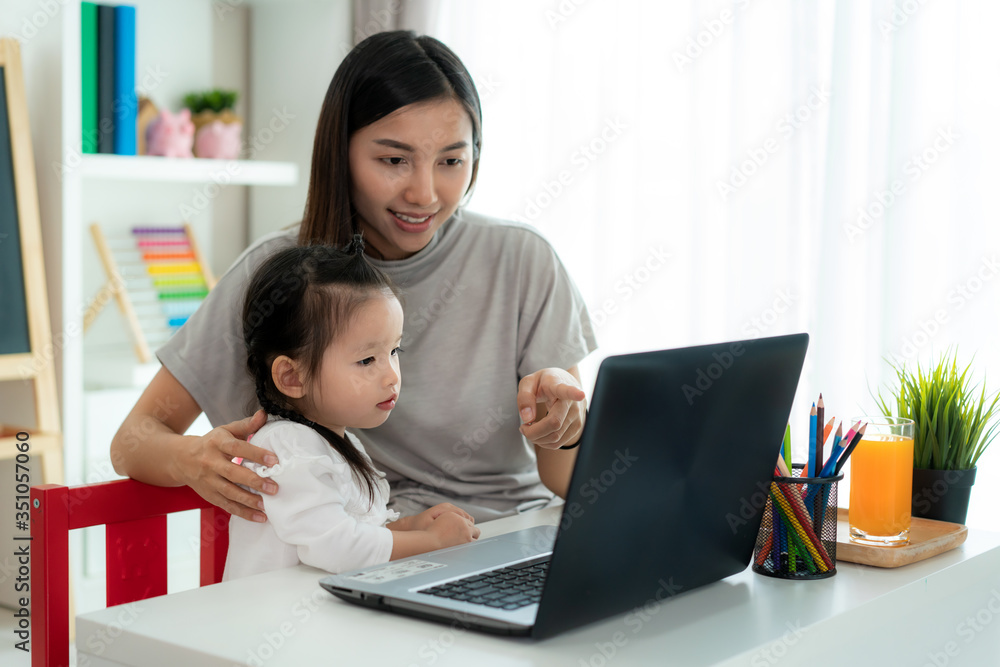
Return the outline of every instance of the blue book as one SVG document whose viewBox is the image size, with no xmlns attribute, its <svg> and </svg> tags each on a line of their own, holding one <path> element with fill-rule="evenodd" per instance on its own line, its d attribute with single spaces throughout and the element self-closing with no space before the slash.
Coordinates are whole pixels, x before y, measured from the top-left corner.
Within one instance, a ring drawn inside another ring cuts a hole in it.
<svg viewBox="0 0 1000 667">
<path fill-rule="evenodd" d="M 136 34 L 135 29 L 136 11 L 134 6 L 121 5 L 114 7 L 114 137 L 114 153 L 121 155 L 135 155 L 137 151 L 137 108 L 138 104 L 135 89 Z"/>
</svg>

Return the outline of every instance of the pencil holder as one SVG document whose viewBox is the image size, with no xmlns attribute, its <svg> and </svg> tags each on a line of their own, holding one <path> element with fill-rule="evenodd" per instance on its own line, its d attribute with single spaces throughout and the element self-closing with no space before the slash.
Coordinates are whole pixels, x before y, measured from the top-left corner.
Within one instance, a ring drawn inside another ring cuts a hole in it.
<svg viewBox="0 0 1000 667">
<path fill-rule="evenodd" d="M 801 478 L 803 466 L 797 463 L 793 467 L 793 477 L 775 477 L 772 481 L 754 551 L 753 571 L 768 576 L 787 579 L 820 579 L 832 576 L 836 573 L 837 516 L 837 484 L 844 475 L 826 478 Z"/>
</svg>

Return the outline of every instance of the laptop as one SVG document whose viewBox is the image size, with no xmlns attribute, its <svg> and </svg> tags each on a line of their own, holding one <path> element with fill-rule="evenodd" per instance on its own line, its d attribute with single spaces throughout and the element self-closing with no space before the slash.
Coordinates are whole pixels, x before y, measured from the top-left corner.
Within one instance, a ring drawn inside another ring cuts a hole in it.
<svg viewBox="0 0 1000 667">
<path fill-rule="evenodd" d="M 348 602 L 487 632 L 543 638 L 691 590 L 745 570 L 750 561 L 762 514 L 759 499 L 767 494 L 809 342 L 807 333 L 607 357 L 599 368 L 578 455 L 559 525 L 535 527 L 320 579 L 321 587 Z"/>
</svg>

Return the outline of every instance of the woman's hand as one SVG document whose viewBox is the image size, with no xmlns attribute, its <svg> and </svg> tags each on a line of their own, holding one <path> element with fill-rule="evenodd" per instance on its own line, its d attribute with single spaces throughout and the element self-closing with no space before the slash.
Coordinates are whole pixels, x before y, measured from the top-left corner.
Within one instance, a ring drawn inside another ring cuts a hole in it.
<svg viewBox="0 0 1000 667">
<path fill-rule="evenodd" d="M 246 440 L 266 423 L 266 414 L 260 409 L 255 415 L 214 429 L 204 436 L 187 438 L 188 444 L 184 456 L 174 461 L 178 471 L 177 477 L 197 492 L 202 498 L 236 516 L 249 520 L 260 522 L 266 521 L 262 499 L 257 495 L 237 486 L 242 485 L 264 493 L 275 494 L 278 488 L 275 483 L 232 461 L 236 457 L 270 467 L 278 463 L 277 457 L 270 451 L 251 444 Z"/>
<path fill-rule="evenodd" d="M 556 449 L 577 442 L 582 433 L 586 415 L 585 394 L 581 388 L 579 380 L 569 371 L 557 368 L 546 368 L 527 375 L 519 383 L 517 398 L 518 411 L 523 422 L 520 428 L 521 433 L 533 444 L 546 449 Z M 539 414 L 541 406 L 544 403 L 545 414 Z"/>
</svg>

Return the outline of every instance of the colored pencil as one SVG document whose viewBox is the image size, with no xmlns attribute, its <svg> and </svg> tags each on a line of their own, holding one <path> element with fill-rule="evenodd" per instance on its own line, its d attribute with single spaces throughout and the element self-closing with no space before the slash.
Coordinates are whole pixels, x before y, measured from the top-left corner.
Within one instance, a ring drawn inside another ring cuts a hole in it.
<svg viewBox="0 0 1000 667">
<path fill-rule="evenodd" d="M 827 432 L 824 427 L 825 407 L 822 394 L 820 392 L 816 407 L 816 417 L 817 429 L 822 429 L 817 435 L 815 463 L 815 467 L 812 471 L 814 477 L 819 477 L 824 458 L 824 445 Z"/>
<path fill-rule="evenodd" d="M 772 494 L 793 529 L 790 534 L 798 539 L 812 558 L 816 565 L 823 572 L 827 571 L 832 565 L 825 548 L 814 532 L 808 513 L 803 506 L 799 506 L 801 499 L 796 493 L 785 494 L 779 485 L 780 492 Z"/>
<path fill-rule="evenodd" d="M 867 423 L 866 423 L 856 432 L 849 445 L 845 448 L 843 453 L 839 459 L 833 473 L 835 477 L 838 473 L 839 474 L 846 462 L 861 439 L 866 429 Z"/>
<path fill-rule="evenodd" d="M 829 439 L 836 417 L 831 417 L 827 422 L 824 428 L 823 442 L 825 442 Z"/>
<path fill-rule="evenodd" d="M 788 478 L 794 477 L 791 471 L 787 466 L 784 459 L 779 456 L 777 466 L 778 471 L 780 476 Z"/>
<path fill-rule="evenodd" d="M 817 408 L 814 402 L 810 410 L 809 423 L 808 460 L 806 469 L 802 472 L 804 477 L 808 477 L 818 472 L 816 465 L 817 415 Z"/>
<path fill-rule="evenodd" d="M 772 567 L 774 571 L 778 571 L 780 567 L 780 555 L 781 551 L 780 534 L 779 530 L 781 523 L 779 516 L 778 506 L 772 502 L 771 508 L 772 514 L 772 534 L 774 537 L 772 540 L 772 551 L 771 558 L 773 563 Z"/>
<path fill-rule="evenodd" d="M 786 424 L 786 428 L 783 443 L 783 449 L 784 459 L 787 467 L 790 471 L 792 467 L 791 452 L 791 443 L 790 424 Z"/>
<path fill-rule="evenodd" d="M 855 426 L 850 429 L 846 438 L 842 438 L 842 424 L 838 424 L 838 428 L 833 440 L 831 452 L 829 457 L 822 469 L 821 476 L 827 477 L 832 476 L 837 463 L 837 461 L 844 449 L 844 445 L 849 444 L 860 424 L 860 420 Z"/>
</svg>

